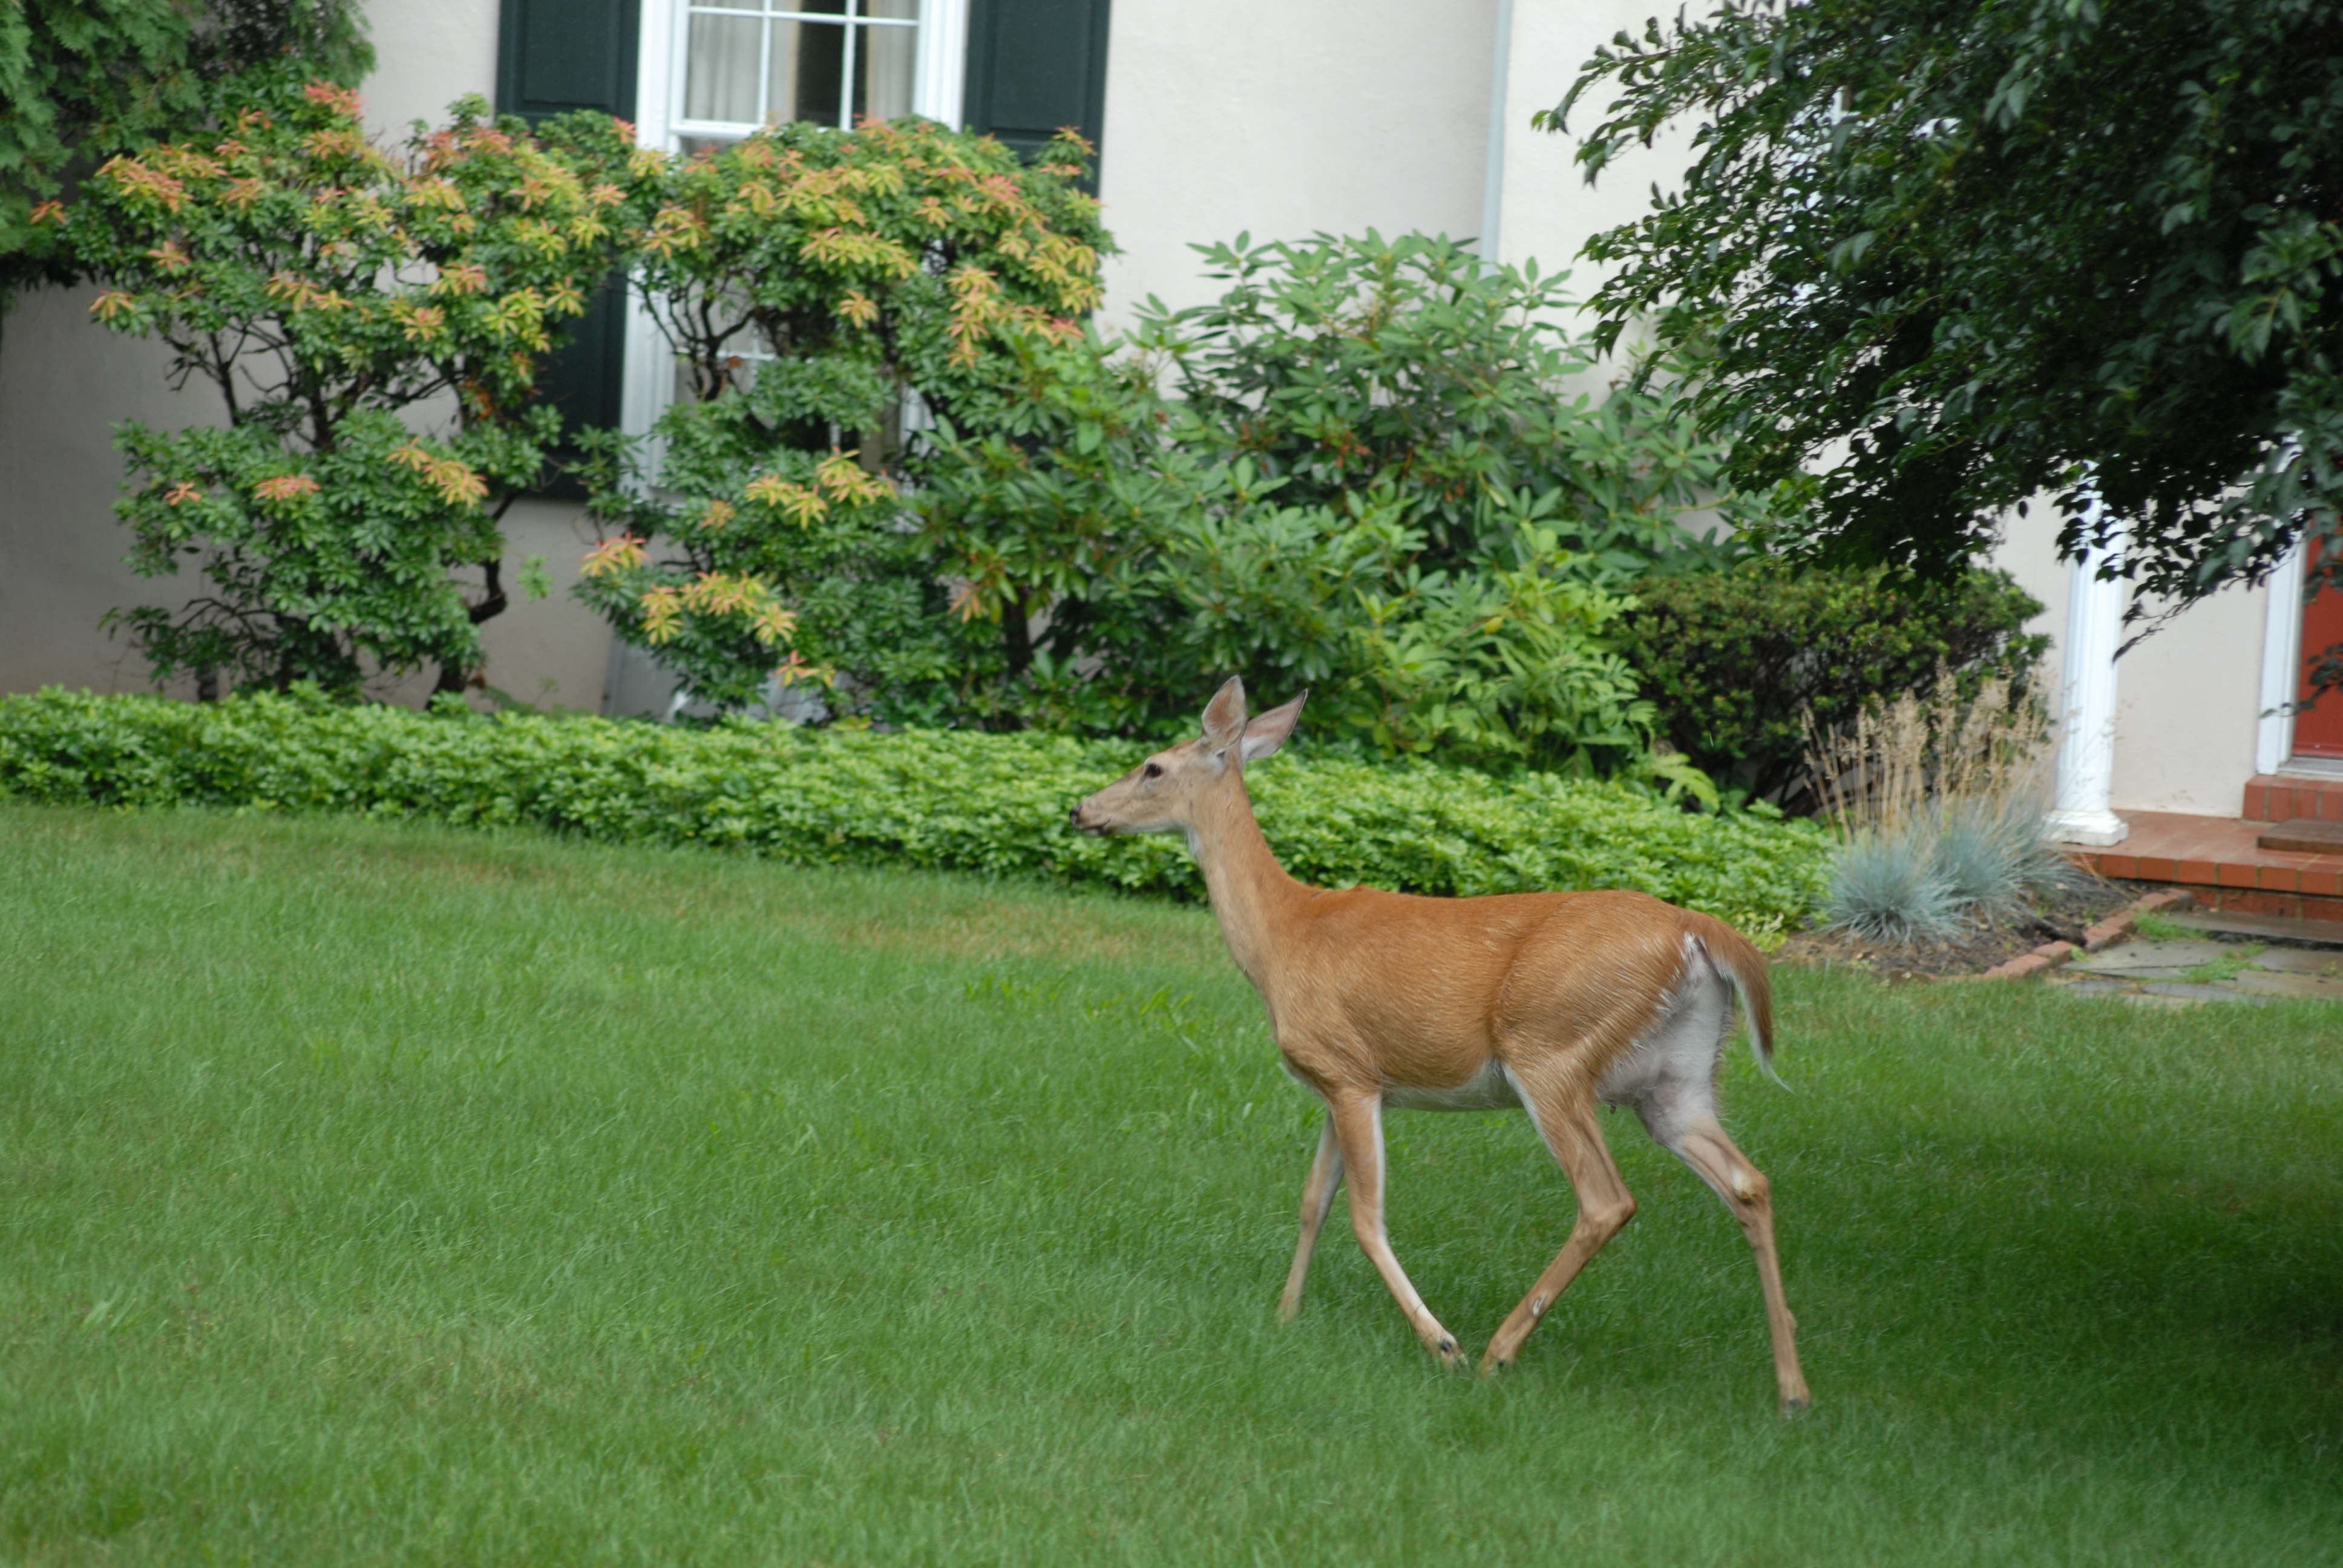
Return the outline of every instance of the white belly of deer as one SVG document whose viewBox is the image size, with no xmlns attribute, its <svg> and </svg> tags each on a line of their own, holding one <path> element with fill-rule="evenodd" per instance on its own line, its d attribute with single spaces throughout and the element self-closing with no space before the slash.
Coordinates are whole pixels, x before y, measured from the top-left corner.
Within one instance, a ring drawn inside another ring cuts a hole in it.
<svg viewBox="0 0 2343 1568">
<path fill-rule="evenodd" d="M 1384 1104 L 1393 1108 L 1440 1110 L 1486 1110 L 1518 1106 L 1523 1102 L 1499 1060 L 1493 1057 L 1474 1077 L 1461 1084 L 1446 1088 L 1386 1086 L 1382 1096 Z"/>
</svg>

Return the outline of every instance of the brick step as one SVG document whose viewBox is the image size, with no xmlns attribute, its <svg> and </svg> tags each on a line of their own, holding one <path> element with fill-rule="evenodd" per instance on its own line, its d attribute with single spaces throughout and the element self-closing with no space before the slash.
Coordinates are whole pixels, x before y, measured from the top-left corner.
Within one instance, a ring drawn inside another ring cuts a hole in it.
<svg viewBox="0 0 2343 1568">
<path fill-rule="evenodd" d="M 2276 824 L 2258 836 L 2257 846 L 2265 849 L 2319 854 L 2343 854 L 2343 822 L 2318 820 L 2293 819 Z"/>
<path fill-rule="evenodd" d="M 2103 849 L 2071 846 L 2065 850 L 2072 860 L 2106 877 L 2188 888 L 2207 910 L 2298 920 L 2343 922 L 2343 841 L 2316 850 L 2267 847 L 2258 840 L 2271 829 L 2269 822 L 2175 813 L 2126 812 L 2131 832 L 2122 843 Z M 2295 832 L 2308 833 L 2316 822 L 2304 820 Z"/>
<path fill-rule="evenodd" d="M 2343 778 L 2329 779 L 2258 774 L 2246 786 L 2241 817 L 2252 821 L 2272 823 L 2299 820 L 2343 822 Z"/>
</svg>

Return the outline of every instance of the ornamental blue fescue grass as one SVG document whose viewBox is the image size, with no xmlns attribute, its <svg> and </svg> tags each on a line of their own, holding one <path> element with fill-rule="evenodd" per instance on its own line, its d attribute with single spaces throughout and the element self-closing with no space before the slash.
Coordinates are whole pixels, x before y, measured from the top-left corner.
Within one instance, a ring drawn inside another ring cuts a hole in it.
<svg viewBox="0 0 2343 1568">
<path fill-rule="evenodd" d="M 460 824 L 528 825 L 608 842 L 713 845 L 795 862 L 950 869 L 1201 898 L 1201 877 L 1176 837 L 1086 839 L 1067 825 L 1069 805 L 1138 760 L 1141 746 L 1031 733 L 816 730 L 739 722 L 695 731 L 632 721 L 338 705 L 313 696 L 246 696 L 212 706 L 53 690 L 0 700 L 0 796 L 142 809 L 189 806 L 304 812 L 337 811 Z M 1528 774 L 1507 778 L 1423 764 L 1383 765 L 1307 756 L 1264 762 L 1249 778 L 1269 842 L 1293 874 L 1312 882 L 1463 895 L 1544 889 L 1631 888 L 1723 917 L 1763 941 L 1799 924 L 1823 900 L 1827 844 L 1820 829 L 1758 811 L 1693 816 L 1625 785 Z"/>
<path fill-rule="evenodd" d="M 1825 910 L 1828 920 L 1869 940 L 1902 946 L 1949 937 L 1965 910 L 1949 880 L 1937 869 L 1936 846 L 1924 835 L 1913 832 L 1887 833 L 1865 829 L 1853 835 L 1835 856 Z"/>
</svg>

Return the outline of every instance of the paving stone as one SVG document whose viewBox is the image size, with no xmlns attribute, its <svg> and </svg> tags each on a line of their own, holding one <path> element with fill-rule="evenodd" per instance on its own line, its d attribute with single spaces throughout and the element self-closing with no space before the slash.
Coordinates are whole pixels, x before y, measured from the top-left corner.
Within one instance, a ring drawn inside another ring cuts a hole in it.
<svg viewBox="0 0 2343 1568">
<path fill-rule="evenodd" d="M 2052 976 L 2046 982 L 2061 990 L 2082 995 L 2107 995 L 2117 996 L 2132 994 L 2136 988 L 2128 982 L 2114 980 L 2087 978 L 2081 974 L 2071 971 Z"/>
<path fill-rule="evenodd" d="M 2177 924 L 2194 930 L 2275 939 L 2336 950 L 2343 948 L 2343 921 L 2314 920 L 2225 911 L 2189 911 L 2165 916 Z"/>
<path fill-rule="evenodd" d="M 2069 968 L 2098 974 L 2136 973 L 2150 970 L 2181 970 L 2236 954 L 2236 945 L 2207 940 L 2137 940 L 2076 960 Z"/>
<path fill-rule="evenodd" d="M 2237 989 L 2234 985 L 2221 986 L 2167 981 L 2149 981 L 2138 988 L 2145 994 L 2192 1000 L 2241 1002 L 2261 1000 Z"/>
<path fill-rule="evenodd" d="M 2278 946 L 2267 948 L 2253 960 L 2255 967 L 2261 970 L 2343 978 L 2343 950 Z"/>
<path fill-rule="evenodd" d="M 2313 974 L 2271 970 L 2258 968 L 2241 972 L 2233 982 L 2239 990 L 2255 995 L 2343 1000 L 2343 977 L 2323 977 Z"/>
</svg>

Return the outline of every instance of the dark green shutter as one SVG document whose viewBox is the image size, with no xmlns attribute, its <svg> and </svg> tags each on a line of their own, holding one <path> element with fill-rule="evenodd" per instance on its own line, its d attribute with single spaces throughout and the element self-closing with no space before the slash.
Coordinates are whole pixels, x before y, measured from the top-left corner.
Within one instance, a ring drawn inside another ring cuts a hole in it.
<svg viewBox="0 0 2343 1568">
<path fill-rule="evenodd" d="M 633 121 L 640 22 L 639 0 L 502 0 L 498 77 L 498 109 L 536 121 L 572 110 L 595 109 Z M 624 380 L 625 291 L 623 275 L 613 275 L 570 328 L 570 341 L 550 357 L 538 374 L 539 394 L 560 410 L 568 426 L 615 427 L 621 419 Z M 549 493 L 578 495 L 575 484 L 559 484 Z"/>
<path fill-rule="evenodd" d="M 1101 151 L 1110 0 L 972 0 L 965 103 L 968 129 L 990 136 L 1031 157 L 1061 127 L 1071 126 Z"/>
<path fill-rule="evenodd" d="M 639 0 L 502 0 L 497 99 L 500 112 L 524 116 L 533 122 L 575 109 L 598 109 L 631 121 L 634 117 L 639 26 Z"/>
</svg>

